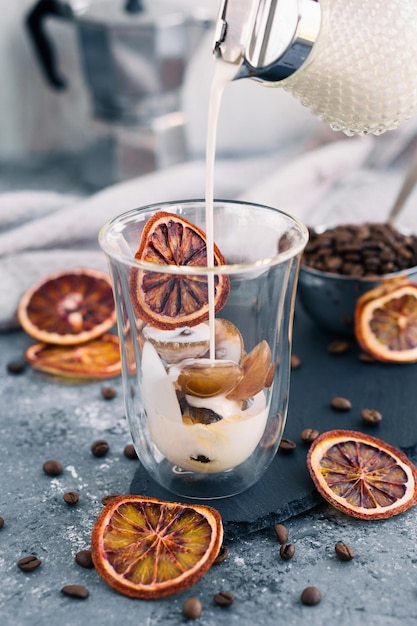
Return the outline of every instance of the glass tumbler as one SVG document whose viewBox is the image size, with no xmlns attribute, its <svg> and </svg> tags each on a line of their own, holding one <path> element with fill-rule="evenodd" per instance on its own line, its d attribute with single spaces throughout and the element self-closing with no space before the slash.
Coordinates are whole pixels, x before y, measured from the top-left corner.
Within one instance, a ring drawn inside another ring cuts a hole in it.
<svg viewBox="0 0 417 626">
<path fill-rule="evenodd" d="M 281 439 L 287 414 L 293 314 L 300 259 L 308 238 L 307 229 L 299 220 L 275 208 L 242 202 L 215 200 L 213 220 L 214 241 L 226 260 L 224 265 L 206 266 L 163 265 L 135 259 L 144 226 L 155 213 L 162 211 L 184 218 L 206 232 L 205 200 L 186 200 L 142 207 L 122 214 L 103 226 L 98 237 L 108 261 L 117 309 L 126 415 L 135 449 L 142 464 L 153 479 L 174 494 L 187 498 L 208 499 L 226 497 L 242 492 L 258 481 L 273 460 Z M 172 329 L 163 329 L 143 319 L 136 283 L 139 277 L 149 285 L 189 285 L 196 279 L 207 295 L 209 284 L 217 285 L 226 276 L 230 290 L 224 305 L 211 320 L 203 319 L 196 324 Z"/>
</svg>

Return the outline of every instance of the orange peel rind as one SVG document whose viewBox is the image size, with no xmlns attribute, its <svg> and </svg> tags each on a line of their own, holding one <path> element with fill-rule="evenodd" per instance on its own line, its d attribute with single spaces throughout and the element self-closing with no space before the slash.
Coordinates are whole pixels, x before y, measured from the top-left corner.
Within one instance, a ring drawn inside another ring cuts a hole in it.
<svg viewBox="0 0 417 626">
<path fill-rule="evenodd" d="M 54 273 L 33 285 L 22 297 L 19 303 L 17 313 L 19 322 L 24 330 L 37 341 L 59 345 L 74 345 L 84 343 L 102 335 L 113 327 L 116 322 L 116 313 L 111 282 L 109 276 L 103 272 L 89 268 L 78 268 Z"/>
<path fill-rule="evenodd" d="M 119 339 L 116 335 L 106 333 L 102 336 L 88 342 L 74 346 L 67 346 L 39 343 L 30 346 L 25 352 L 25 359 L 36 370 L 55 376 L 80 380 L 90 380 L 111 378 L 121 375 L 121 365 Z"/>
<path fill-rule="evenodd" d="M 382 282 L 382 284 L 362 295 L 357 302 L 355 312 L 355 336 L 361 348 L 376 359 L 383 362 L 404 363 L 410 363 L 417 362 L 417 284 L 406 279 L 402 278 Z"/>
<path fill-rule="evenodd" d="M 124 495 L 112 499 L 99 515 L 93 527 L 91 545 L 93 561 L 97 572 L 107 584 L 122 594 L 135 598 L 154 599 L 168 596 L 182 591 L 197 582 L 209 569 L 219 553 L 223 538 L 223 528 L 220 513 L 212 507 L 200 505 L 165 502 L 154 498 L 132 495 Z"/>
<path fill-rule="evenodd" d="M 146 222 L 135 257 L 137 259 L 155 264 L 155 271 L 132 268 L 129 285 L 133 306 L 139 318 L 162 330 L 169 330 L 184 326 L 193 327 L 207 320 L 209 316 L 208 291 L 208 278 L 204 273 L 191 275 L 183 274 L 163 273 L 164 266 L 190 267 L 190 269 L 207 266 L 207 254 L 206 235 L 202 230 L 181 216 L 162 211 L 155 214 Z M 216 313 L 225 305 L 230 289 L 230 280 L 226 274 L 217 274 L 214 278 L 214 307 Z M 225 265 L 225 260 L 218 247 L 214 245 L 214 266 Z"/>
<path fill-rule="evenodd" d="M 380 439 L 361 433 L 349 430 L 332 430 L 321 434 L 312 444 L 307 455 L 307 465 L 314 484 L 323 498 L 333 506 L 347 515 L 364 520 L 385 519 L 403 512 L 417 503 L 417 469 L 404 453 Z"/>
</svg>

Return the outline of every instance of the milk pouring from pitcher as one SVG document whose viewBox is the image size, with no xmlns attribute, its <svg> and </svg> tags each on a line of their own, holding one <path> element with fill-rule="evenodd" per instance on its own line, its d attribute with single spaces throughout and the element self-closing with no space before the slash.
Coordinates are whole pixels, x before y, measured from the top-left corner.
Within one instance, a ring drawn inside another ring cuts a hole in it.
<svg viewBox="0 0 417 626">
<path fill-rule="evenodd" d="M 340 130 L 349 135 L 379 134 L 394 128 L 417 113 L 417 4 L 414 0 L 259 0 L 223 0 L 218 17 L 213 51 L 226 62 L 236 65 L 235 79 L 250 78 L 269 86 L 279 86 L 290 92 L 315 114 L 335 130 Z"/>
</svg>

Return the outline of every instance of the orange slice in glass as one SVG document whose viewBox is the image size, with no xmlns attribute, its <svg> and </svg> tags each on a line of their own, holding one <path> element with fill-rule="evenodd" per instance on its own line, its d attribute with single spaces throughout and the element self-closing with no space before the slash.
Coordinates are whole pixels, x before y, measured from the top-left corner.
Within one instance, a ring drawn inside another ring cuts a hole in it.
<svg viewBox="0 0 417 626">
<path fill-rule="evenodd" d="M 106 333 L 104 335 L 89 342 L 75 346 L 60 346 L 51 344 L 39 343 L 29 347 L 25 353 L 26 360 L 35 369 L 50 374 L 67 378 L 86 379 L 101 379 L 115 377 L 121 375 L 121 366 L 119 341 L 117 336 Z"/>
<path fill-rule="evenodd" d="M 123 594 L 132 597 L 148 599 L 159 598 L 174 594 L 188 588 L 203 576 L 211 566 L 218 554 L 222 544 L 223 532 L 221 517 L 216 509 L 206 506 L 165 502 L 153 498 L 131 495 L 115 497 L 101 512 L 94 525 L 91 544 L 93 561 L 98 574 L 112 587 Z"/>
<path fill-rule="evenodd" d="M 355 312 L 355 334 L 358 342 L 362 349 L 379 361 L 403 363 L 417 362 L 417 284 L 401 279 L 387 282 L 366 293 L 358 299 Z"/>
<path fill-rule="evenodd" d="M 116 323 L 116 313 L 111 283 L 107 274 L 94 269 L 82 268 L 60 272 L 50 275 L 30 288 L 21 298 L 18 308 L 18 319 L 24 330 L 31 336 L 41 342 L 62 345 L 74 345 L 89 341 L 109 330 Z"/>
<path fill-rule="evenodd" d="M 307 456 L 307 465 L 314 483 L 320 494 L 332 505 L 346 514 L 361 519 L 383 519 L 399 514 L 417 503 L 417 470 L 404 453 L 381 440 L 362 433 L 348 430 L 334 430 L 323 433 L 312 443 Z"/>
<path fill-rule="evenodd" d="M 206 274 L 193 275 L 165 273 L 157 267 L 155 271 L 133 269 L 130 278 L 130 288 L 134 307 L 138 316 L 158 329 L 172 329 L 185 326 L 194 326 L 208 319 L 208 282 Z M 138 250 L 135 255 L 136 259 L 153 263 L 157 266 L 202 267 L 207 266 L 207 256 L 206 237 L 203 231 L 182 217 L 166 212 L 158 212 L 149 219 L 143 230 Z M 219 274 L 215 276 L 215 312 L 219 311 L 224 305 L 229 294 L 230 284 L 228 276 Z M 215 244 L 214 249 L 214 265 L 225 265 L 225 259 Z"/>
</svg>

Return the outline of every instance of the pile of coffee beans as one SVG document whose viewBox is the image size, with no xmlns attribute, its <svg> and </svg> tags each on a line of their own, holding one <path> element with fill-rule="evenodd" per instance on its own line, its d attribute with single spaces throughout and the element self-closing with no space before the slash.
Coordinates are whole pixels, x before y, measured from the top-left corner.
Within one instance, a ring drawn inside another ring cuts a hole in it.
<svg viewBox="0 0 417 626">
<path fill-rule="evenodd" d="M 417 263 L 417 235 L 404 235 L 391 225 L 386 223 L 365 223 L 360 225 L 350 224 L 345 224 L 330 228 L 320 233 L 310 229 L 310 239 L 305 249 L 302 261 L 304 265 L 321 271 L 350 276 L 378 276 L 414 267 Z"/>
</svg>

